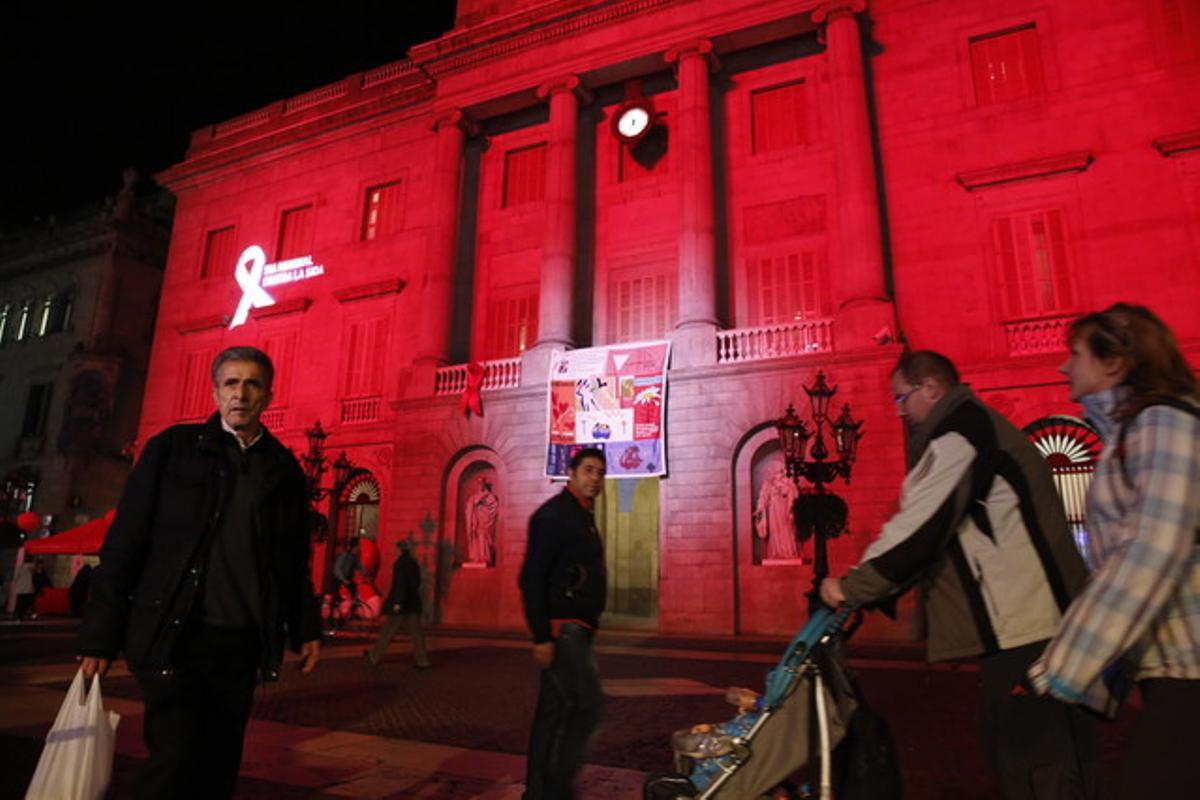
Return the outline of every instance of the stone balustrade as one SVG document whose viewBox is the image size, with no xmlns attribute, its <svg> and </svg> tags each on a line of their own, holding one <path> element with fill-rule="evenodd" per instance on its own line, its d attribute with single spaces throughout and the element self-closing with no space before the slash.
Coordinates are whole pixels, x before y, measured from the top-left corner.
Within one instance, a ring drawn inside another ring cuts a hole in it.
<svg viewBox="0 0 1200 800">
<path fill-rule="evenodd" d="M 1012 356 L 1019 356 L 1059 352 L 1066 353 L 1065 336 L 1066 330 L 1074 318 L 1073 316 L 1058 316 L 1044 318 L 1009 322 L 1004 324 L 1008 354 Z"/>
<path fill-rule="evenodd" d="M 481 390 L 487 390 L 514 388 L 519 386 L 521 371 L 521 357 L 482 361 L 485 372 Z M 438 368 L 436 372 L 435 395 L 451 395 L 460 394 L 466 389 L 468 380 L 467 364 L 458 364 Z"/>
<path fill-rule="evenodd" d="M 817 319 L 750 328 L 730 329 L 717 332 L 717 363 L 736 363 L 833 351 L 833 323 L 831 319 Z"/>
</svg>

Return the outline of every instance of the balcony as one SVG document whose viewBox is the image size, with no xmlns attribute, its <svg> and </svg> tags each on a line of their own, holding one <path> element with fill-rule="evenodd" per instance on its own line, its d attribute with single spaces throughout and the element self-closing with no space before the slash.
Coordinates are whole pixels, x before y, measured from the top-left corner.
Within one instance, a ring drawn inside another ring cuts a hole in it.
<svg viewBox="0 0 1200 800">
<path fill-rule="evenodd" d="M 272 431 L 278 431 L 284 428 L 286 421 L 287 412 L 286 408 L 269 408 L 261 414 L 260 421 L 265 427 Z"/>
<path fill-rule="evenodd" d="M 751 328 L 739 328 L 717 332 L 717 362 L 723 364 L 764 360 L 833 351 L 833 323 L 831 319 L 801 321 Z"/>
<path fill-rule="evenodd" d="M 484 368 L 484 375 L 481 389 L 485 391 L 518 387 L 520 383 L 521 367 L 521 357 L 514 357 L 480 362 Z M 435 380 L 435 395 L 457 395 L 466 390 L 468 382 L 468 364 L 458 364 L 437 368 Z"/>
<path fill-rule="evenodd" d="M 1065 332 L 1074 318 L 1072 315 L 1008 322 L 1004 324 L 1008 355 L 1013 357 L 1039 354 L 1065 352 Z"/>
<path fill-rule="evenodd" d="M 358 424 L 378 421 L 380 417 L 381 397 L 369 397 L 367 398 L 344 399 L 340 401 L 340 414 L 339 419 L 342 424 Z"/>
</svg>

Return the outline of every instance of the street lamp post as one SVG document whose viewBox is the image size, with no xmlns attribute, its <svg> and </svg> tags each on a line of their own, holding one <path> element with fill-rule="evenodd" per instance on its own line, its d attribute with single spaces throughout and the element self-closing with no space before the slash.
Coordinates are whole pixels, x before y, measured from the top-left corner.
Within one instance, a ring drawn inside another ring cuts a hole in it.
<svg viewBox="0 0 1200 800">
<path fill-rule="evenodd" d="M 828 574 L 827 539 L 840 535 L 845 530 L 848 508 L 841 498 L 825 489 L 825 485 L 840 477 L 848 484 L 861 437 L 863 422 L 852 419 L 849 403 L 845 403 L 837 419 L 830 420 L 828 411 L 838 387 L 829 386 L 822 371 L 818 371 L 814 385 L 803 387 L 809 398 L 814 429 L 810 429 L 796 414 L 793 406 L 789 404 L 783 417 L 775 423 L 784 457 L 787 475 L 799 486 L 801 480 L 807 480 L 813 488 L 800 494 L 793 507 L 797 539 L 802 542 L 811 536 L 814 540 L 814 566 L 812 587 L 808 594 L 810 613 L 820 606 L 819 585 Z M 837 459 L 831 460 L 825 434 L 826 425 L 832 437 Z"/>
<path fill-rule="evenodd" d="M 339 502 L 339 496 L 350 478 L 354 466 L 343 450 L 333 464 L 332 486 L 321 486 L 320 481 L 327 468 L 324 443 L 328 435 L 318 420 L 305 433 L 308 443 L 308 450 L 302 459 L 310 500 L 315 510 L 323 498 L 329 497 L 329 510 L 327 530 L 314 530 L 316 540 L 325 545 L 325 556 L 321 571 L 322 581 L 319 591 L 323 594 L 331 582 L 334 562 L 336 556 Z"/>
</svg>

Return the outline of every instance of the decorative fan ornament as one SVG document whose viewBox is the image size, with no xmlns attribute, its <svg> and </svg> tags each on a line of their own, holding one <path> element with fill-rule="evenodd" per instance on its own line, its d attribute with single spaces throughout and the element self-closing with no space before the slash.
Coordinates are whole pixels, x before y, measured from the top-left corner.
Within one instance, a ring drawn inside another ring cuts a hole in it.
<svg viewBox="0 0 1200 800">
<path fill-rule="evenodd" d="M 1022 430 L 1053 469 L 1074 466 L 1084 466 L 1094 464 L 1101 454 L 1103 444 L 1094 428 L 1083 420 L 1065 415 L 1054 415 L 1037 419 Z"/>
</svg>

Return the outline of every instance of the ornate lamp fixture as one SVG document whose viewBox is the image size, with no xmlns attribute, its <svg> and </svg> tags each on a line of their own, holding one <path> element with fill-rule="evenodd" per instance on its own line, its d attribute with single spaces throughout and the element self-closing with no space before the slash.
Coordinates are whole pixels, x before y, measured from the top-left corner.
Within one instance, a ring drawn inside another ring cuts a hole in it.
<svg viewBox="0 0 1200 800">
<path fill-rule="evenodd" d="M 348 481 L 354 465 L 348 459 L 344 450 L 333 463 L 333 485 L 328 487 L 319 486 L 320 480 L 326 469 L 326 458 L 323 445 L 328 435 L 317 419 L 312 428 L 307 429 L 305 433 L 308 443 L 308 451 L 301 459 L 308 484 L 310 496 L 314 502 L 318 502 L 325 497 L 341 491 Z"/>
<path fill-rule="evenodd" d="M 787 475 L 799 486 L 802 479 L 808 481 L 813 487 L 801 493 L 793 508 L 797 539 L 802 543 L 811 537 L 814 541 L 814 563 L 813 584 L 809 594 L 810 613 L 820 604 L 818 589 L 820 583 L 828 574 L 827 539 L 836 537 L 845 530 L 848 509 L 843 499 L 825 490 L 825 485 L 840 477 L 848 484 L 857 454 L 858 443 L 863 435 L 863 422 L 852 419 L 849 404 L 845 404 L 836 420 L 829 420 L 828 412 L 838 387 L 827 384 L 823 371 L 818 371 L 814 385 L 803 387 L 809 398 L 815 430 L 811 430 L 796 414 L 792 405 L 788 405 L 785 415 L 775 423 L 785 461 Z M 832 436 L 837 458 L 829 461 L 830 454 L 825 435 L 826 424 Z"/>
</svg>

